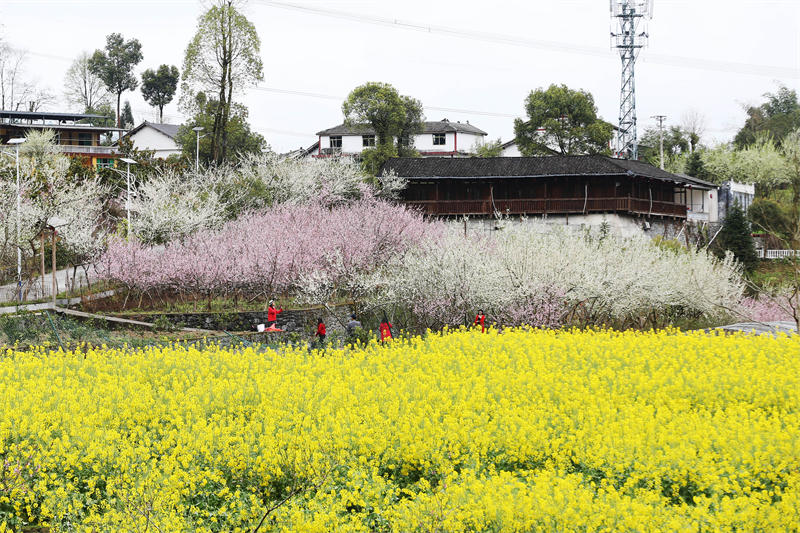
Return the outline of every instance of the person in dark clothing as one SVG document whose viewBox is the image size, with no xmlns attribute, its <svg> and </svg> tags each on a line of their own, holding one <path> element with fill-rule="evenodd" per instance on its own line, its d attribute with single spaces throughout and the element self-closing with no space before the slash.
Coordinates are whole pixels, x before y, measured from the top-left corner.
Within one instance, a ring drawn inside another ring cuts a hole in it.
<svg viewBox="0 0 800 533">
<path fill-rule="evenodd" d="M 380 336 L 381 342 L 391 341 L 393 337 L 391 329 L 392 325 L 389 321 L 385 313 L 384 312 L 382 320 L 379 326 Z"/>
<path fill-rule="evenodd" d="M 346 326 L 346 330 L 348 337 L 352 339 L 354 335 L 357 328 L 361 328 L 362 325 L 361 322 L 356 319 L 356 313 L 351 314 L 351 319 Z"/>
<path fill-rule="evenodd" d="M 275 308 L 275 302 L 272 300 L 270 300 L 268 310 L 267 327 L 275 327 L 277 320 L 277 315 L 283 312 L 282 306 L 279 310 Z"/>
<path fill-rule="evenodd" d="M 315 336 L 318 337 L 319 345 L 323 347 L 326 335 L 326 328 L 322 318 L 318 318 L 318 322 L 317 329 Z"/>
<path fill-rule="evenodd" d="M 475 316 L 474 325 L 475 326 L 476 326 L 480 325 L 482 333 L 485 332 L 485 318 L 486 318 L 484 313 L 483 310 L 479 310 L 477 315 Z"/>
</svg>

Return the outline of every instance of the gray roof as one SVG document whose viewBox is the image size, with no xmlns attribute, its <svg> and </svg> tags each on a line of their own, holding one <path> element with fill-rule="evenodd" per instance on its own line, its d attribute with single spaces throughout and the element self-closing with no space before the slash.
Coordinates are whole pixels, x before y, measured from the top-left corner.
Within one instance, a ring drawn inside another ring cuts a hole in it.
<svg viewBox="0 0 800 533">
<path fill-rule="evenodd" d="M 43 129 L 79 131 L 98 132 L 125 131 L 124 129 L 111 126 L 95 126 L 88 124 L 71 124 L 31 123 L 2 123 L 4 128 L 15 128 L 24 130 L 35 129 Z"/>
<path fill-rule="evenodd" d="M 70 113 L 44 112 L 13 111 L 9 110 L 0 110 L 0 118 L 4 118 L 22 120 L 47 120 L 70 121 L 74 121 L 86 119 L 101 119 L 106 117 L 99 115 L 92 114 Z"/>
<path fill-rule="evenodd" d="M 481 135 L 487 135 L 486 132 L 468 123 L 454 122 L 444 119 L 440 121 L 427 121 L 423 123 L 423 128 L 422 133 L 426 134 L 439 133 L 460 132 Z M 370 125 L 357 125 L 349 126 L 341 124 L 331 128 L 317 132 L 317 135 L 366 135 L 375 134 L 375 130 Z"/>
<path fill-rule="evenodd" d="M 719 185 L 713 183 L 708 181 L 693 177 L 683 173 L 677 173 L 677 175 L 685 179 L 691 185 L 695 188 L 706 189 L 714 189 L 719 188 Z"/>
<path fill-rule="evenodd" d="M 589 156 L 548 156 L 536 157 L 454 158 L 444 157 L 422 158 L 393 158 L 386 162 L 381 170 L 396 172 L 398 176 L 413 180 L 418 179 L 530 178 L 560 176 L 636 176 L 684 184 L 689 184 L 688 180 L 678 175 L 667 172 L 644 162 L 620 159 L 597 155 Z"/>
<path fill-rule="evenodd" d="M 153 123 L 145 121 L 138 126 L 132 129 L 127 135 L 131 135 L 139 131 L 145 127 L 148 126 L 173 139 L 177 136 L 180 125 L 173 124 L 157 123 Z"/>
</svg>

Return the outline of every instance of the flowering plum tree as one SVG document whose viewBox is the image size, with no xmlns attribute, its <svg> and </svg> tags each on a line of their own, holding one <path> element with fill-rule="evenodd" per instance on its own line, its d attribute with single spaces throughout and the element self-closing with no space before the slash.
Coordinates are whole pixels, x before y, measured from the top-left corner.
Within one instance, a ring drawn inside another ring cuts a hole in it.
<svg viewBox="0 0 800 533">
<path fill-rule="evenodd" d="M 496 234 L 466 238 L 454 229 L 430 238 L 402 258 L 401 264 L 395 266 L 393 275 L 385 280 L 384 290 L 374 297 L 374 305 L 397 304 L 411 309 L 422 328 L 460 323 L 481 308 L 501 324 L 555 325 L 573 319 L 581 323 L 644 327 L 663 325 L 672 314 L 713 317 L 736 305 L 742 293 L 741 274 L 731 259 L 718 260 L 701 251 L 672 252 L 652 245 L 647 239 L 627 239 L 611 236 L 599 238 L 531 225 L 511 226 Z"/>
<path fill-rule="evenodd" d="M 351 298 L 361 298 L 367 286 L 362 280 L 369 274 L 394 261 L 422 238 L 430 226 L 421 217 L 401 206 L 367 196 L 348 204 L 329 207 L 318 201 L 299 206 L 283 204 L 229 223 L 218 230 L 201 230 L 183 239 L 160 246 L 146 246 L 137 241 L 113 240 L 99 266 L 103 277 L 117 281 L 134 291 L 181 291 L 204 294 L 243 294 L 266 297 L 276 293 L 296 292 L 303 300 L 313 303 L 325 303 L 336 294 Z"/>
</svg>

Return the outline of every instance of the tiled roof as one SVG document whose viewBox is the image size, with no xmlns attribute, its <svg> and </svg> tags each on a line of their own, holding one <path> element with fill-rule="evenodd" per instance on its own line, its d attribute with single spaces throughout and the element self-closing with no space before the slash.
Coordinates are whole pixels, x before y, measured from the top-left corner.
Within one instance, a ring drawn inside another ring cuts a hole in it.
<svg viewBox="0 0 800 533">
<path fill-rule="evenodd" d="M 484 131 L 468 123 L 452 122 L 445 119 L 440 121 L 428 121 L 423 123 L 423 134 L 459 132 L 481 135 L 488 135 Z M 317 132 L 317 135 L 366 135 L 375 134 L 374 129 L 368 125 L 357 125 L 349 126 L 341 124 L 331 128 Z"/>
<path fill-rule="evenodd" d="M 155 123 L 144 121 L 139 125 L 131 130 L 127 135 L 131 135 L 136 133 L 145 127 L 148 126 L 173 139 L 177 136 L 180 125 L 173 124 Z"/>
<path fill-rule="evenodd" d="M 568 156 L 469 158 L 394 158 L 387 161 L 382 170 L 396 172 L 398 176 L 410 179 L 425 179 L 438 178 L 461 179 L 476 178 L 572 176 L 597 176 L 630 175 L 687 184 L 688 180 L 678 175 L 670 173 L 643 162 L 611 158 L 606 156 L 592 155 L 594 156 Z"/>
</svg>

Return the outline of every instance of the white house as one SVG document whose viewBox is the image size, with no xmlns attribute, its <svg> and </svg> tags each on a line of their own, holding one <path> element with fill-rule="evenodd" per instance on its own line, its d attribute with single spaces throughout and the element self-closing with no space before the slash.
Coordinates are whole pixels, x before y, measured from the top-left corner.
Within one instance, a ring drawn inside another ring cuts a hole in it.
<svg viewBox="0 0 800 533">
<path fill-rule="evenodd" d="M 179 125 L 171 124 L 160 124 L 145 121 L 129 131 L 125 136 L 131 139 L 135 148 L 139 150 L 144 150 L 153 151 L 155 157 L 165 159 L 171 155 L 175 154 L 180 155 L 182 150 L 176 141 Z"/>
<path fill-rule="evenodd" d="M 469 155 L 475 147 L 483 144 L 487 133 L 467 122 L 454 122 L 444 119 L 440 121 L 424 122 L 422 133 L 414 135 L 414 146 L 422 156 L 449 156 L 453 157 Z M 376 133 L 370 126 L 347 126 L 342 124 L 337 126 L 318 132 L 317 152 L 313 157 L 323 157 L 335 155 L 359 155 L 365 148 L 376 146 Z"/>
<path fill-rule="evenodd" d="M 501 157 L 521 157 L 521 153 L 516 142 L 516 138 L 506 142 L 501 145 Z"/>
<path fill-rule="evenodd" d="M 676 201 L 685 201 L 687 208 L 687 220 L 695 222 L 702 222 L 715 223 L 719 221 L 719 186 L 710 182 L 679 173 L 677 175 L 685 179 L 687 183 L 686 187 L 676 193 Z"/>
<path fill-rule="evenodd" d="M 734 181 L 727 181 L 722 184 L 719 193 L 719 210 L 720 220 L 724 220 L 728 210 L 732 205 L 737 204 L 746 214 L 755 197 L 755 188 L 753 184 L 747 184 Z"/>
</svg>

